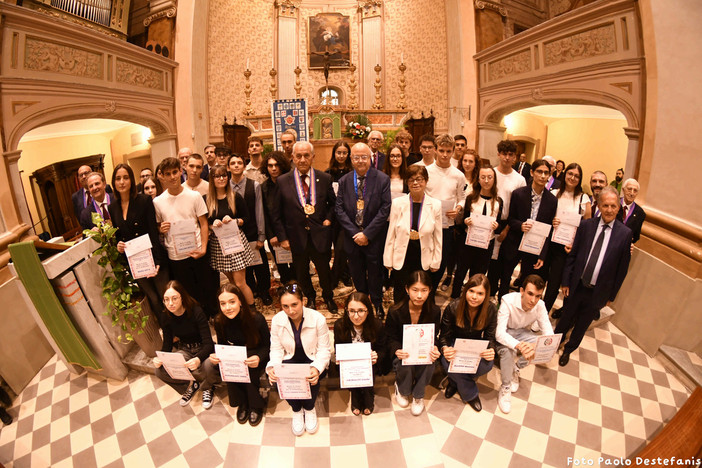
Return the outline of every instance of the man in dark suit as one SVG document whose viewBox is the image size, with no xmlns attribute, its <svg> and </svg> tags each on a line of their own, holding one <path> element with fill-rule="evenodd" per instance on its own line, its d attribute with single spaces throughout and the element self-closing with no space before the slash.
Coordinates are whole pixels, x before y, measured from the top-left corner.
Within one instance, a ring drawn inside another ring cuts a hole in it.
<svg viewBox="0 0 702 468">
<path fill-rule="evenodd" d="M 390 180 L 388 176 L 371 166 L 371 148 L 363 143 L 357 143 L 351 149 L 351 158 L 354 171 L 344 175 L 340 180 L 337 194 L 335 214 L 344 231 L 345 237 L 343 245 L 348 255 L 350 273 L 357 290 L 370 295 L 378 317 L 385 317 L 382 305 L 383 266 L 382 259 L 388 219 L 392 202 L 390 194 Z"/>
<path fill-rule="evenodd" d="M 91 167 L 87 165 L 83 165 L 78 168 L 78 178 L 82 188 L 72 194 L 72 202 L 76 219 L 80 220 L 82 211 L 87 207 L 89 207 L 92 201 L 87 185 L 87 178 L 93 171 Z M 105 188 L 106 193 L 112 194 L 112 189 L 108 183 Z"/>
<path fill-rule="evenodd" d="M 100 214 L 104 220 L 109 220 L 110 216 L 107 208 L 113 200 L 110 194 L 106 193 L 106 183 L 104 174 L 96 172 L 90 172 L 87 177 L 86 181 L 87 189 L 90 195 L 90 200 L 86 207 L 82 209 L 78 218 L 80 224 L 83 229 L 92 229 L 95 225 L 92 219 L 92 213 L 96 212 Z"/>
<path fill-rule="evenodd" d="M 283 248 L 291 250 L 296 276 L 308 301 L 308 307 L 314 308 L 316 294 L 312 284 L 309 269 L 310 260 L 315 264 L 319 277 L 319 282 L 323 292 L 323 297 L 329 311 L 334 314 L 338 309 L 334 302 L 329 263 L 331 255 L 331 225 L 334 218 L 335 196 L 330 175 L 313 169 L 314 149 L 309 142 L 301 141 L 294 144 L 292 158 L 296 169 L 278 177 L 279 193 L 279 212 L 272 215 L 278 217 L 284 229 L 278 233 L 278 238 Z"/>
<path fill-rule="evenodd" d="M 382 171 L 385 163 L 386 156 L 380 149 L 384 140 L 384 135 L 379 131 L 375 130 L 370 132 L 368 140 L 368 145 L 371 151 L 370 167 L 377 169 L 378 171 Z"/>
<path fill-rule="evenodd" d="M 573 330 L 559 360 L 559 365 L 564 366 L 568 364 L 570 354 L 578 348 L 589 325 L 598 318 L 600 309 L 614 300 L 626 276 L 631 255 L 632 231 L 615 218 L 619 209 L 619 198 L 616 188 L 607 185 L 600 191 L 598 200 L 601 216 L 583 221 L 578 230 L 565 265 L 561 289 L 568 300 L 554 332 L 565 335 L 572 326 Z"/>
<path fill-rule="evenodd" d="M 521 153 L 519 157 L 519 161 L 512 167 L 518 173 L 524 177 L 529 185 L 531 181 L 531 177 L 530 173 L 531 169 L 531 165 L 526 161 L 526 153 Z"/>
<path fill-rule="evenodd" d="M 544 187 L 551 173 L 548 163 L 542 159 L 533 162 L 531 173 L 532 181 L 531 185 L 515 189 L 511 196 L 508 220 L 509 230 L 507 235 L 501 246 L 498 260 L 503 266 L 500 279 L 499 294 L 500 298 L 508 292 L 512 273 L 517 265 L 521 260 L 521 271 L 520 278 L 524 278 L 532 273 L 536 273 L 543 278 L 547 273 L 540 271 L 546 258 L 550 236 L 546 238 L 540 256 L 520 251 L 519 248 L 523 235 L 531 229 L 532 222 L 529 220 L 534 220 L 551 225 L 557 210 L 557 198 Z"/>
<path fill-rule="evenodd" d="M 590 187 L 592 195 L 590 196 L 591 204 L 591 217 L 595 218 L 600 216 L 600 211 L 597 205 L 597 200 L 600 192 L 604 187 L 608 185 L 606 173 L 598 170 L 593 172 L 590 178 Z"/>
<path fill-rule="evenodd" d="M 547 181 L 545 187 L 548 191 L 556 189 L 560 189 L 561 181 L 555 177 L 556 161 L 552 156 L 547 155 L 541 158 L 547 162 L 551 171 L 551 175 Z"/>
<path fill-rule="evenodd" d="M 639 240 L 643 223 L 646 216 L 645 212 L 635 201 L 640 189 L 640 185 L 636 179 L 630 178 L 623 182 L 622 189 L 621 207 L 617 214 L 617 220 L 622 222 L 631 229 L 633 238 L 632 242 L 635 243 Z"/>
</svg>

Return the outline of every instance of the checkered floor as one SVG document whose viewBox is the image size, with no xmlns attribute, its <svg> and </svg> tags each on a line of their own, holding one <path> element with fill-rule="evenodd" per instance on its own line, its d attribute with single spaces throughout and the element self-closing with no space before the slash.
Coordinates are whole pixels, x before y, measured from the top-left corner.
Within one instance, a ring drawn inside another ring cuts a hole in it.
<svg viewBox="0 0 702 468">
<path fill-rule="evenodd" d="M 367 418 L 350 415 L 349 393 L 343 390 L 323 391 L 318 401 L 320 432 L 295 438 L 290 431 L 291 415 L 289 406 L 272 392 L 264 422 L 256 428 L 236 423 L 234 410 L 219 398 L 209 411 L 202 410 L 199 393 L 189 407 L 180 408 L 177 393 L 151 375 L 131 373 L 124 383 L 69 373 L 54 357 L 32 381 L 9 411 L 16 421 L 0 430 L 0 462 L 8 467 L 157 467 L 218 466 L 393 467 L 463 466 L 486 467 L 566 466 L 567 457 L 627 457 L 635 453 L 660 430 L 690 396 L 686 389 L 655 360 L 648 357 L 611 323 L 590 331 L 567 367 L 558 369 L 556 357 L 546 366 L 530 366 L 521 372 L 522 382 L 519 391 L 512 396 L 512 412 L 504 416 L 496 405 L 499 376 L 496 369 L 479 380 L 483 410 L 478 414 L 455 397 L 448 401 L 434 385 L 427 390 L 427 411 L 417 418 L 397 406 L 388 385 L 376 386 L 376 412 Z"/>
</svg>

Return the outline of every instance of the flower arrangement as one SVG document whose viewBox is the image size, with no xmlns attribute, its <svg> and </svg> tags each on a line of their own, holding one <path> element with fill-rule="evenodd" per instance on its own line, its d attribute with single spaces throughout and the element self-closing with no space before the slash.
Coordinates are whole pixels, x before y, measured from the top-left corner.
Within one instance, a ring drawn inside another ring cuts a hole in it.
<svg viewBox="0 0 702 468">
<path fill-rule="evenodd" d="M 348 123 L 346 127 L 346 131 L 345 136 L 354 139 L 366 139 L 372 130 L 371 123 L 367 116 L 360 114 L 352 117 Z"/>
</svg>

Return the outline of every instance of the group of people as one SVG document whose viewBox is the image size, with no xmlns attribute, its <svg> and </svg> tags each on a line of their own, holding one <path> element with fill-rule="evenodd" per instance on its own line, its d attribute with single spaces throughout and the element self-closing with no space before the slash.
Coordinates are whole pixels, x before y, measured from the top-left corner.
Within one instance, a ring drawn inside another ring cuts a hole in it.
<svg viewBox="0 0 702 468">
<path fill-rule="evenodd" d="M 535 321 L 543 334 L 554 334 L 548 315 L 560 292 L 564 295 L 563 308 L 553 311 L 557 334 L 572 331 L 558 362 L 564 367 L 602 307 L 614 300 L 627 272 L 633 242 L 637 242 L 646 213 L 635 201 L 640 186 L 634 178 L 621 181 L 622 198 L 600 170 L 590 176 L 591 196 L 582 191 L 583 168 L 546 156 L 527 164 L 524 154 L 517 163 L 515 142 L 504 140 L 497 145 L 499 164 L 493 167 L 467 147 L 467 139 L 461 135 L 421 136 L 418 154 L 409 152 L 413 137 L 403 129 L 383 154 L 383 134 L 371 131 L 367 143 L 336 143 L 326 172 L 314 169 L 314 145 L 305 141 L 296 142 L 294 131 L 282 134 L 282 150 L 263 156 L 263 141 L 255 136 L 249 137 L 247 158 L 223 147 L 205 146 L 205 157 L 183 148 L 176 158 L 165 158 L 154 171 L 143 169 L 138 186 L 131 168 L 123 163 L 114 167 L 111 190 L 102 174 L 81 166 L 78 175 L 84 187 L 73 195 L 76 214 L 85 230 L 92 228 L 92 213 L 97 213 L 117 227 L 118 249 L 124 253 L 126 241 L 148 234 L 156 269 L 150 277 L 137 279 L 154 311 L 167 310 L 159 319 L 164 332 L 164 352 L 177 347 L 196 380 L 184 393 L 181 402 L 186 405 L 201 385 L 204 407 L 209 408 L 219 373 L 207 319 L 213 319 L 218 342 L 247 346 L 252 383 L 230 390 L 230 398 L 239 402 L 238 421 L 259 424 L 264 410 L 257 383 L 264 372 L 276 383 L 275 366 L 282 363 L 310 363 L 311 400 L 291 400 L 294 433 L 315 432 L 317 425 L 314 402 L 331 357 L 326 319 L 317 309 L 309 265 L 314 263 L 326 308 L 335 314 L 334 290 L 340 280 L 355 287 L 335 325 L 335 343 L 371 341 L 374 369 L 381 374 L 395 369 L 397 403 L 416 415 L 422 413 L 424 391 L 438 359 L 447 371 L 456 354 L 454 342 L 457 337 L 489 341 L 475 374 L 448 373 L 447 398 L 457 393 L 478 412 L 481 405 L 474 379 L 490 370 L 497 356 L 503 381 L 497 402 L 504 413 L 510 411 L 510 396 L 519 386 L 519 370 L 531 361 L 537 336 L 531 329 Z M 403 365 L 403 324 L 434 323 L 435 338 L 430 365 Z M 266 306 L 271 304 L 271 268 L 264 246 L 266 242 L 284 287 L 279 290 L 282 310 L 272 319 L 270 331 L 254 303 L 256 294 Z M 359 415 L 373 412 L 373 388 L 352 390 L 352 412 Z M 579 225 L 570 241 L 553 242 L 554 229 L 576 218 Z M 239 248 L 227 252 L 217 235 L 235 225 Z M 533 226 L 548 230 L 537 250 L 523 248 Z M 452 300 L 442 313 L 435 303 L 436 290 L 449 290 Z M 394 305 L 386 312 L 383 306 L 383 288 L 393 286 Z M 475 243 L 469 233 L 484 232 L 484 242 Z M 181 385 L 161 370 L 156 375 L 174 385 Z M 512 287 L 512 276 L 518 264 L 521 272 Z M 219 273 L 230 281 L 219 289 Z M 183 233 L 193 235 L 192 243 L 183 242 Z M 499 311 L 491 300 L 496 293 Z"/>
</svg>

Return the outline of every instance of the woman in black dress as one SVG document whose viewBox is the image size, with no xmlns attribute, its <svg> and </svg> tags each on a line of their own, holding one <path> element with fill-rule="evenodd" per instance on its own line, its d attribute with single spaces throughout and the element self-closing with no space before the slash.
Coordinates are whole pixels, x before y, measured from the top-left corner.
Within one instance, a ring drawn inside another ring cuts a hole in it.
<svg viewBox="0 0 702 468">
<path fill-rule="evenodd" d="M 137 193 L 133 170 L 127 164 L 118 164 L 113 171 L 112 184 L 115 190 L 115 199 L 108 207 L 112 225 L 118 229 L 116 233 L 117 248 L 120 253 L 125 254 L 125 243 L 147 233 L 152 246 L 151 251 L 157 273 L 149 277 L 136 279 L 137 284 L 146 297 L 152 312 L 159 319 L 161 307 L 161 298 L 168 281 L 167 257 L 164 249 L 160 241 L 154 206 L 150 196 Z"/>
</svg>

